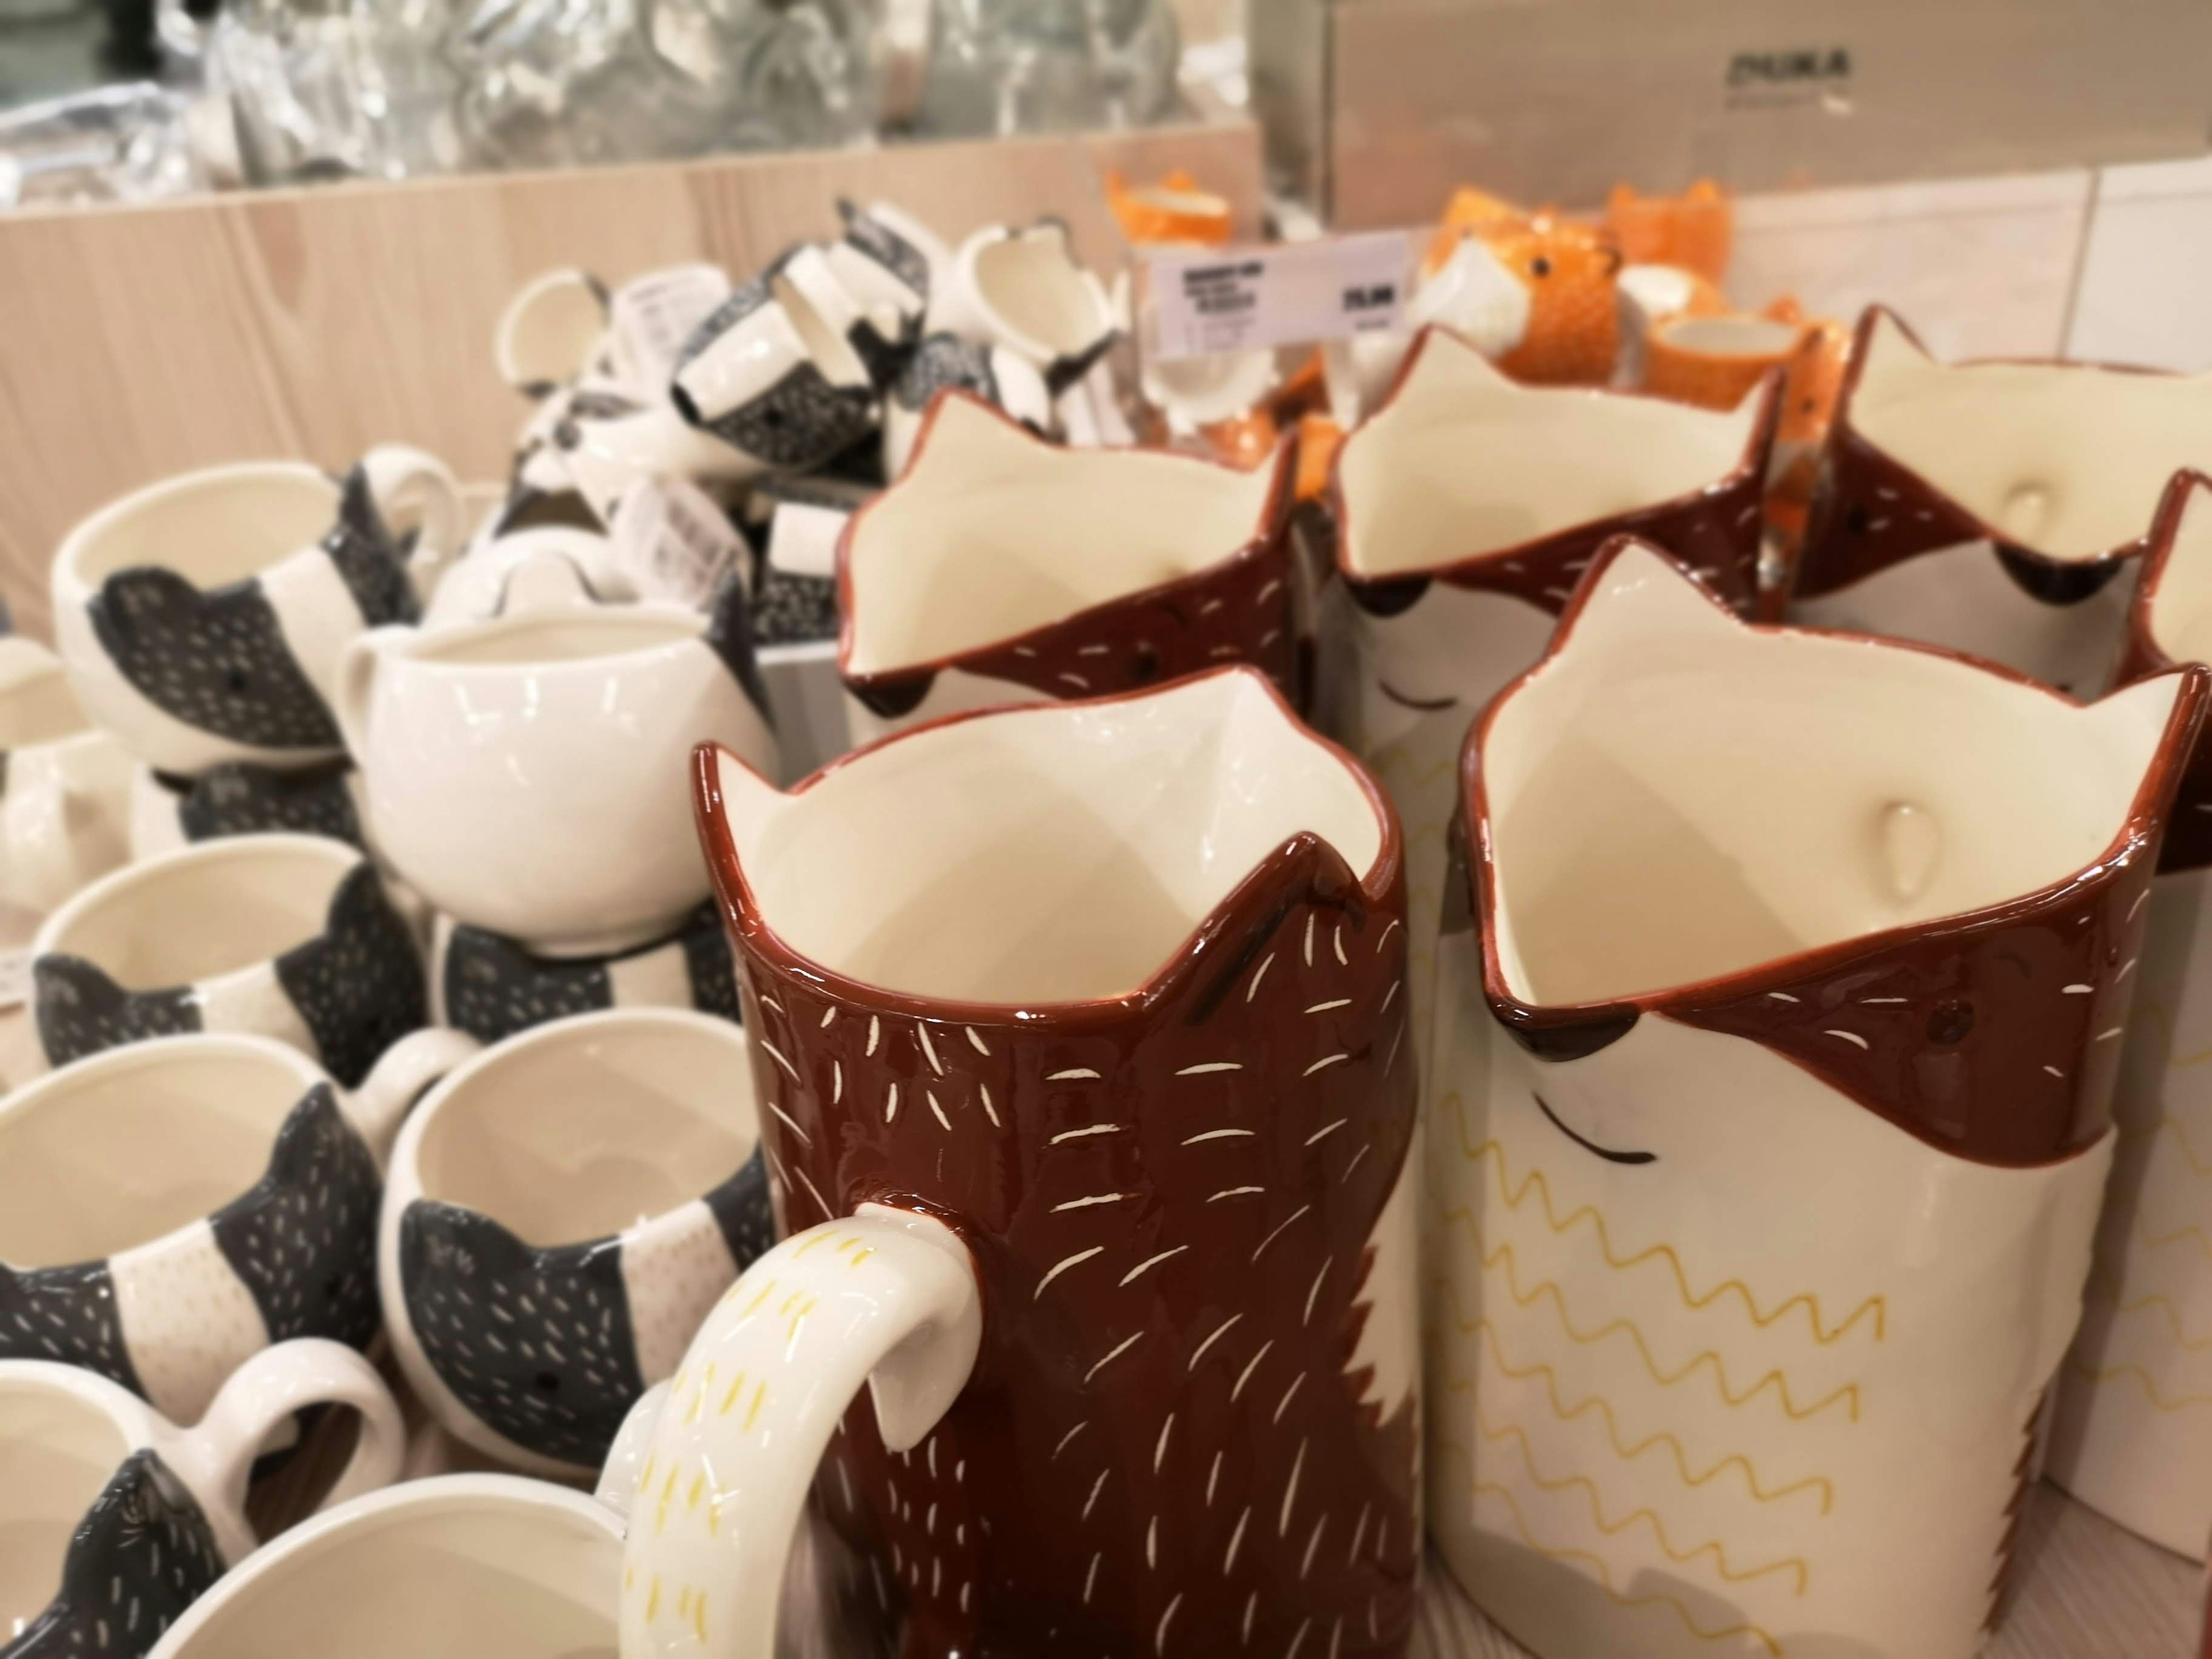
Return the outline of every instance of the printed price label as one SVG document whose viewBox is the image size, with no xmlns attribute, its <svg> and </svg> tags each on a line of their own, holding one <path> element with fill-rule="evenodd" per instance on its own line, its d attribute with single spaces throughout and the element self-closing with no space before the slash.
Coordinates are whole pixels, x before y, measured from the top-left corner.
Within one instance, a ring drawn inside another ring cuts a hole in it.
<svg viewBox="0 0 2212 1659">
<path fill-rule="evenodd" d="M 747 550 L 716 503 L 695 487 L 679 479 L 645 480 L 631 487 L 617 505 L 610 530 L 617 559 L 642 599 L 670 600 L 695 606 L 705 606 L 725 577 Z"/>
<path fill-rule="evenodd" d="M 1407 233 L 1384 231 L 1237 251 L 1170 250 L 1153 254 L 1146 260 L 1147 293 L 1154 322 L 1150 333 L 1151 356 L 1159 361 L 1335 339 L 1356 334 L 1400 330 L 1412 273 L 1412 250 Z"/>
<path fill-rule="evenodd" d="M 732 288 L 726 274 L 718 267 L 702 264 L 650 273 L 631 281 L 616 292 L 611 304 L 611 327 L 623 345 L 632 369 L 651 385 L 666 380 L 678 353 L 697 324 L 729 296 Z"/>
</svg>

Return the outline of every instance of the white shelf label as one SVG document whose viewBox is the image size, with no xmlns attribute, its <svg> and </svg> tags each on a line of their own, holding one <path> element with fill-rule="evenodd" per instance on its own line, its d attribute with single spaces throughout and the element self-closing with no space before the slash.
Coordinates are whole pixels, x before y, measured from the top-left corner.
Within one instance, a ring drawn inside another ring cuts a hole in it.
<svg viewBox="0 0 2212 1659">
<path fill-rule="evenodd" d="M 1237 250 L 1212 251 L 1175 249 L 1152 253 L 1146 260 L 1148 299 L 1154 315 L 1152 356 L 1160 361 L 1336 339 L 1357 334 L 1401 330 L 1413 269 L 1411 241 L 1405 232 L 1380 232 Z"/>
</svg>

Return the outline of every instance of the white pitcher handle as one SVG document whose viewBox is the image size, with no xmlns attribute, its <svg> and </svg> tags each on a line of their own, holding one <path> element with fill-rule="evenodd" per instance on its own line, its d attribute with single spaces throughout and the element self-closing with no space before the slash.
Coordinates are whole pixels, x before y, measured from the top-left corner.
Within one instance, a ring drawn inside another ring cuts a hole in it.
<svg viewBox="0 0 2212 1659">
<path fill-rule="evenodd" d="M 502 311 L 494 331 L 494 358 L 500 376 L 509 386 L 532 398 L 541 398 L 578 378 L 588 364 L 593 349 L 608 326 L 609 299 L 605 286 L 587 271 L 562 267 L 542 273 L 516 294 Z"/>
<path fill-rule="evenodd" d="M 399 1474 L 405 1447 L 405 1429 L 400 1409 L 373 1365 L 352 1348 L 323 1338 L 299 1338 L 264 1348 L 232 1372 L 196 1426 L 180 1433 L 180 1444 L 164 1451 L 176 1459 L 189 1486 L 213 1495 L 233 1512 L 243 1512 L 253 1462 L 276 1428 L 303 1409 L 320 1405 L 349 1405 L 360 1414 L 360 1431 L 348 1463 L 316 1508 L 326 1508 L 391 1483 Z"/>
<path fill-rule="evenodd" d="M 331 698 L 331 711 L 338 726 L 344 745 L 358 767 L 367 756 L 370 695 L 382 653 L 388 647 L 413 637 L 416 629 L 404 624 L 391 624 L 359 633 L 348 641 L 340 655 Z"/>
<path fill-rule="evenodd" d="M 965 1386 L 980 1347 L 983 1310 L 973 1261 L 956 1233 L 932 1217 L 866 1204 L 854 1218 L 825 1223 L 787 1240 L 752 1265 L 709 1314 L 659 1408 L 629 1500 L 620 1623 L 622 1659 L 773 1659 L 779 1599 L 788 1556 L 812 1478 L 836 1426 L 864 1382 L 871 1387 L 883 1442 L 893 1451 L 908 1449 L 927 1435 Z M 601 1496 L 626 1507 L 606 1486 L 621 1478 L 611 1459 Z M 627 1423 L 616 1450 L 636 1444 Z"/>
<path fill-rule="evenodd" d="M 431 1026 L 411 1032 L 389 1046 L 344 1103 L 345 1115 L 383 1167 L 404 1121 L 421 1096 L 443 1076 L 482 1050 L 481 1042 L 462 1030 Z"/>
<path fill-rule="evenodd" d="M 369 489 L 387 526 L 397 533 L 412 528 L 417 532 L 407 570 L 419 600 L 427 602 L 448 565 L 465 547 L 469 526 L 461 487 L 448 466 L 428 452 L 407 445 L 386 444 L 372 448 L 361 460 Z"/>
</svg>

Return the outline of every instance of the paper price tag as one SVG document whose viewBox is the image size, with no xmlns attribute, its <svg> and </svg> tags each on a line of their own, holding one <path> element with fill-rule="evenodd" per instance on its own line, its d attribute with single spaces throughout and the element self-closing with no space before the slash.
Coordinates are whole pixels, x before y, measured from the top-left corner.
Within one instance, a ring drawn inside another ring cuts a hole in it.
<svg viewBox="0 0 2212 1659">
<path fill-rule="evenodd" d="M 611 327 L 623 346 L 630 368 L 652 385 L 665 380 L 672 371 L 678 352 L 699 323 L 729 295 L 732 289 L 727 275 L 720 268 L 702 263 L 643 275 L 617 290 L 611 303 Z"/>
<path fill-rule="evenodd" d="M 1168 250 L 1152 254 L 1146 263 L 1152 357 L 1159 361 L 1322 341 L 1401 329 L 1413 268 L 1411 243 L 1406 233 L 1383 231 L 1236 251 Z"/>
<path fill-rule="evenodd" d="M 726 574 L 748 553 L 744 544 L 717 505 L 696 487 L 679 480 L 644 481 L 630 488 L 617 505 L 610 530 L 617 560 L 643 599 L 666 599 L 702 608 L 712 598 Z"/>
</svg>

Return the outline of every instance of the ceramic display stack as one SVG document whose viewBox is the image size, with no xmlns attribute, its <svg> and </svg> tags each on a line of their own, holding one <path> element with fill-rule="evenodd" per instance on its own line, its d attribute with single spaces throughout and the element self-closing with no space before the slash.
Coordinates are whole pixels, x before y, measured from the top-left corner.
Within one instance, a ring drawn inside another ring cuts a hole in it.
<svg viewBox="0 0 2212 1659">
<path fill-rule="evenodd" d="M 21 1060 L 0 1104 L 0 1658 L 204 1659 L 298 1645 L 304 1607 L 335 1659 L 428 1651 L 665 1659 L 1100 1653 L 1399 1659 L 1413 1646 L 1425 1561 L 1540 1659 L 1970 1659 L 2005 1609 L 2022 1503 L 2042 1472 L 2124 1526 L 2196 1558 L 2212 1533 L 2208 972 L 2196 963 L 2212 812 L 2212 477 L 2205 382 L 2068 365 L 1942 365 L 1880 309 L 1856 332 L 1726 310 L 1698 248 L 1657 246 L 1634 199 L 1607 234 L 1464 191 L 1423 264 L 1410 336 L 1367 340 L 1288 374 L 1261 353 L 1115 378 L 1124 310 L 1053 221 L 947 240 L 881 204 L 739 282 L 709 266 L 532 282 L 501 319 L 495 362 L 529 404 L 508 481 L 467 492 L 431 457 L 386 445 L 337 478 L 292 462 L 224 466 L 155 484 L 93 514 L 55 556 L 57 649 L 0 641 L 0 893 L 31 943 Z M 1109 195 L 1133 240 L 1220 246 L 1226 205 L 1180 179 Z M 309 1518 L 266 1540 L 248 1516 L 319 1470 Z M 1808 385 L 1841 382 L 1824 438 Z"/>
</svg>

